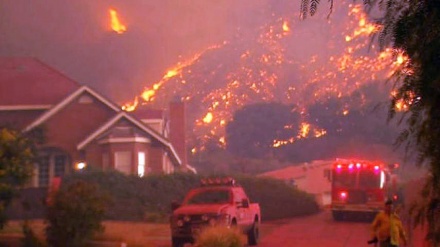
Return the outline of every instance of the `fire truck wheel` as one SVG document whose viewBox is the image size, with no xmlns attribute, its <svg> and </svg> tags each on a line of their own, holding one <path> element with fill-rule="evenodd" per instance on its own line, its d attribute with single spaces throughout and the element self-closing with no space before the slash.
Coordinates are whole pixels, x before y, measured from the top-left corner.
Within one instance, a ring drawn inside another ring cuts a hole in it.
<svg viewBox="0 0 440 247">
<path fill-rule="evenodd" d="M 334 220 L 337 221 L 342 221 L 344 217 L 344 213 L 340 211 L 332 211 L 332 215 Z"/>
</svg>

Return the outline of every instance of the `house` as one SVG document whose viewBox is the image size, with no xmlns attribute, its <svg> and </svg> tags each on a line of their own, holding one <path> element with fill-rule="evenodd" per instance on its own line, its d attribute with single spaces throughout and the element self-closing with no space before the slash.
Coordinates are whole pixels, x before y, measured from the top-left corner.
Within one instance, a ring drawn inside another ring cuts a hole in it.
<svg viewBox="0 0 440 247">
<path fill-rule="evenodd" d="M 323 206 L 330 204 L 331 198 L 331 183 L 329 179 L 325 176 L 325 172 L 330 169 L 334 161 L 335 160 L 314 160 L 316 161 L 307 162 L 290 166 L 280 169 L 263 173 L 258 176 L 269 177 L 281 180 L 288 184 L 296 186 L 299 189 L 314 195 L 318 203 Z"/>
<path fill-rule="evenodd" d="M 47 140 L 39 147 L 39 160 L 35 167 L 35 175 L 32 181 L 32 186 L 42 187 L 49 186 L 56 177 L 60 177 L 86 165 L 100 168 L 104 170 L 114 169 L 127 174 L 135 174 L 143 176 L 149 173 L 171 173 L 186 167 L 185 133 L 173 133 L 172 126 L 179 126 L 176 132 L 181 131 L 184 124 L 184 106 L 182 102 L 173 102 L 169 105 L 176 108 L 169 110 L 170 114 L 168 118 L 160 111 L 149 109 L 134 113 L 123 111 L 121 107 L 89 87 L 81 85 L 38 60 L 33 58 L 0 58 L 0 126 L 12 127 L 27 132 L 42 129 Z"/>
</svg>

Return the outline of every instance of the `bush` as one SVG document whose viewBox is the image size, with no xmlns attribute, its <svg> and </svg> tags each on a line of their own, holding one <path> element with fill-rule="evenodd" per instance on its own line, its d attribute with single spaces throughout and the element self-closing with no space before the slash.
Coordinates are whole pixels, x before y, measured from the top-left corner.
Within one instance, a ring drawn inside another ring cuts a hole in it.
<svg viewBox="0 0 440 247">
<path fill-rule="evenodd" d="M 238 183 L 242 185 L 247 193 L 252 202 L 259 202 L 261 210 L 261 215 L 264 220 L 272 220 L 292 217 L 313 214 L 319 212 L 319 206 L 316 201 L 314 196 L 303 191 L 299 190 L 295 187 L 288 185 L 282 181 L 273 178 L 263 177 L 241 176 L 236 177 Z"/>
<path fill-rule="evenodd" d="M 195 246 L 198 247 L 240 247 L 244 246 L 243 241 L 244 236 L 240 233 L 238 229 L 234 228 L 229 228 L 217 226 L 218 227 L 208 227 L 202 230 L 202 232 L 196 237 Z"/>
<path fill-rule="evenodd" d="M 79 181 L 85 181 L 99 185 L 101 190 L 109 195 L 111 200 L 107 204 L 108 209 L 104 218 L 111 220 L 167 222 L 167 217 L 171 211 L 171 201 L 180 201 L 189 189 L 199 185 L 200 177 L 196 175 L 177 173 L 168 175 L 158 174 L 153 174 L 141 178 L 137 176 L 127 176 L 116 171 L 103 171 L 96 170 L 92 171 L 85 171 L 73 174 L 64 178 L 63 183 L 67 185 Z"/>
<path fill-rule="evenodd" d="M 48 208 L 46 233 L 47 241 L 50 246 L 61 246 L 72 247 L 83 246 L 86 241 L 92 238 L 94 234 L 103 230 L 102 221 L 104 216 L 106 197 L 99 192 L 94 184 L 89 183 L 82 181 L 78 181 L 67 186 L 62 186 L 60 190 L 55 193 Z"/>
<path fill-rule="evenodd" d="M 79 181 L 85 181 L 99 185 L 101 190 L 107 193 L 111 196 L 112 202 L 107 204 L 108 209 L 105 216 L 106 219 L 115 220 L 133 221 L 168 222 L 167 216 L 171 213 L 171 202 L 176 201 L 180 202 L 188 191 L 192 188 L 199 186 L 202 176 L 192 174 L 178 173 L 167 175 L 162 174 L 158 175 L 149 175 L 142 178 L 135 176 L 127 176 L 116 171 L 85 171 L 65 177 L 62 184 L 69 184 Z M 258 202 L 261 208 L 263 220 L 271 220 L 311 214 L 319 211 L 319 208 L 313 196 L 288 185 L 281 181 L 275 179 L 250 176 L 244 176 L 234 175 L 238 183 L 242 185 L 248 194 L 252 202 Z"/>
</svg>

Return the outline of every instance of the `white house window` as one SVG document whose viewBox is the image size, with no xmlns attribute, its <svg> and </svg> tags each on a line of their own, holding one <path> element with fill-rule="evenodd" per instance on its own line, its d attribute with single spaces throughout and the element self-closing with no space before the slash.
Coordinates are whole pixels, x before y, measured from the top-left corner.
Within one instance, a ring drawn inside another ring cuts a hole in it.
<svg viewBox="0 0 440 247">
<path fill-rule="evenodd" d="M 55 153 L 46 153 L 40 156 L 37 165 L 36 170 L 37 174 L 36 175 L 36 179 L 34 184 L 40 187 L 46 187 L 51 185 L 53 177 L 63 177 L 67 172 L 69 159 L 67 155 L 57 152 Z"/>
<path fill-rule="evenodd" d="M 54 176 L 57 177 L 61 177 L 65 174 L 66 162 L 66 156 L 64 155 L 55 155 L 54 160 Z"/>
<path fill-rule="evenodd" d="M 49 185 L 50 173 L 50 169 L 49 171 L 50 165 L 50 163 L 49 156 L 44 156 L 42 157 L 41 157 L 38 168 L 38 183 L 39 187 L 46 187 Z"/>
<path fill-rule="evenodd" d="M 145 175 L 145 169 L 146 161 L 145 152 L 139 152 L 138 155 L 138 174 L 141 178 L 142 177 Z"/>
<path fill-rule="evenodd" d="M 120 152 L 115 152 L 115 169 L 125 174 L 131 174 L 132 160 L 132 153 L 129 151 L 118 151 Z"/>
</svg>

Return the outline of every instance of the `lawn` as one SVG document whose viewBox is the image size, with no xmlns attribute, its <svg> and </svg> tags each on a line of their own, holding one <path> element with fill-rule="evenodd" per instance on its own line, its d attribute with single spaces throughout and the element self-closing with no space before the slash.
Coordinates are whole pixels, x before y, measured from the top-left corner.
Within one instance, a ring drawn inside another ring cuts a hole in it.
<svg viewBox="0 0 440 247">
<path fill-rule="evenodd" d="M 143 223 L 137 222 L 105 221 L 104 224 L 105 228 L 104 232 L 99 234 L 95 237 L 94 246 L 98 246 L 97 242 L 115 243 L 107 246 L 121 246 L 121 243 L 126 243 L 127 247 L 170 247 L 170 229 L 168 224 Z M 17 237 L 22 236 L 21 231 L 21 225 L 24 221 L 10 221 L 6 227 L 0 233 L 0 238 L 7 236 L 15 236 Z M 41 220 L 28 221 L 30 225 L 39 238 L 44 239 L 44 222 Z M 262 237 L 263 237 L 273 231 L 281 222 L 262 223 L 260 231 Z"/>
</svg>

